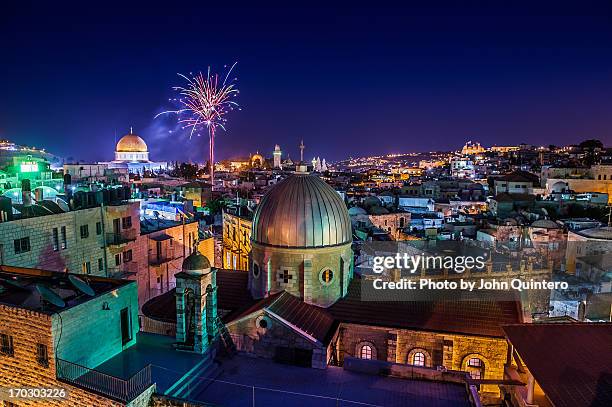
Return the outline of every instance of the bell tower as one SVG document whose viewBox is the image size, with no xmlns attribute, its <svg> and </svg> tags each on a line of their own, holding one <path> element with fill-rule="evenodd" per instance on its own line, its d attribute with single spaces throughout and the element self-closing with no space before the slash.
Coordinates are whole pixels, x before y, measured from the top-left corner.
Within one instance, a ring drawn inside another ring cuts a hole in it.
<svg viewBox="0 0 612 407">
<path fill-rule="evenodd" d="M 212 268 L 208 259 L 196 250 L 184 260 L 181 272 L 176 274 L 176 302 L 177 322 L 176 331 L 177 349 L 199 353 L 205 353 L 213 342 L 218 338 L 217 317 L 217 300 L 216 269 Z"/>
</svg>

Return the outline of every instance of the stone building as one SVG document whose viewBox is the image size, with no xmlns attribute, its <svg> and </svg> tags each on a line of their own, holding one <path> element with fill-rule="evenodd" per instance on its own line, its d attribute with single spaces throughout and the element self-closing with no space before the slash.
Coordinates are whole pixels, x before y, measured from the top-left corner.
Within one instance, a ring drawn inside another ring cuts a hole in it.
<svg viewBox="0 0 612 407">
<path fill-rule="evenodd" d="M 138 310 L 136 283 L 92 276 L 75 279 L 76 275 L 31 269 L 2 266 L 0 272 L 0 387 L 30 387 L 66 389 L 65 397 L 49 398 L 37 402 L 29 400 L 27 405 L 54 406 L 127 406 L 146 405 L 155 385 L 150 381 L 140 381 L 128 390 L 126 381 L 116 379 L 118 385 L 114 386 L 93 368 L 134 345 L 136 341 Z M 16 405 L 27 404 L 21 400 Z"/>
<path fill-rule="evenodd" d="M 250 240 L 252 224 L 252 219 L 248 216 L 240 216 L 224 211 L 223 216 L 222 249 L 223 268 L 227 269 L 249 271 L 249 257 L 251 250 L 251 240 Z"/>
<path fill-rule="evenodd" d="M 199 235 L 197 222 L 192 220 L 181 222 L 177 222 L 165 220 L 155 220 L 145 219 L 141 224 L 141 235 L 147 246 L 147 272 L 142 274 L 138 279 L 139 289 L 139 300 L 141 304 L 153 297 L 168 291 L 176 286 L 175 274 L 181 272 L 181 266 L 185 258 L 193 252 Z M 205 243 L 201 240 L 200 245 Z"/>
<path fill-rule="evenodd" d="M 55 271 L 65 271 L 102 276 L 135 275 L 139 266 L 134 260 L 146 256 L 146 249 L 136 242 L 140 233 L 139 226 L 138 203 L 125 203 L 121 204 L 82 209 L 66 212 L 60 211 L 16 219 L 0 223 L 0 256 L 2 264 L 45 269 Z"/>
<path fill-rule="evenodd" d="M 339 194 L 318 177 L 304 173 L 296 174 L 276 184 L 262 199 L 254 215 L 251 239 L 252 245 L 251 259 L 252 270 L 249 276 L 249 287 L 254 298 L 261 298 L 284 290 L 302 299 L 307 303 L 325 307 L 331 305 L 345 294 L 352 275 L 353 252 L 351 248 L 352 238 L 351 224 L 345 204 Z"/>
<path fill-rule="evenodd" d="M 352 230 L 346 205 L 335 191 L 315 176 L 299 172 L 269 189 L 254 213 L 251 241 L 250 271 L 218 270 L 215 274 L 218 292 L 218 312 L 237 351 L 288 364 L 324 369 L 329 365 L 341 365 L 350 358 L 358 358 L 367 363 L 390 363 L 421 368 L 434 372 L 441 370 L 461 371 L 470 375 L 473 383 L 480 384 L 482 394 L 499 394 L 497 382 L 502 380 L 508 347 L 502 329 L 502 325 L 522 322 L 521 304 L 516 301 L 459 300 L 427 301 L 366 301 L 361 296 L 362 277 L 353 274 Z M 182 311 L 176 301 L 175 293 L 171 291 L 153 299 L 143 306 L 143 313 L 151 319 L 177 325 Z"/>
</svg>

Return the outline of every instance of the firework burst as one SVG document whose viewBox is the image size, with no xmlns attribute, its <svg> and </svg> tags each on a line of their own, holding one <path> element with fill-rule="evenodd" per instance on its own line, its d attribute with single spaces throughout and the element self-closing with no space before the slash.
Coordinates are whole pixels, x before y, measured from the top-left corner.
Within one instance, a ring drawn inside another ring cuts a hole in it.
<svg viewBox="0 0 612 407">
<path fill-rule="evenodd" d="M 227 116 L 229 112 L 240 108 L 239 104 L 234 100 L 239 94 L 236 84 L 237 78 L 229 78 L 237 63 L 234 63 L 228 70 L 222 81 L 217 73 L 211 73 L 210 66 L 205 76 L 202 72 L 188 75 L 178 74 L 181 78 L 186 79 L 187 85 L 172 87 L 179 93 L 179 97 L 171 100 L 179 105 L 178 109 L 166 111 L 159 113 L 155 117 L 165 114 L 176 114 L 180 125 L 184 129 L 190 129 L 190 139 L 194 134 L 199 135 L 199 129 L 207 128 L 209 138 L 209 146 L 210 180 L 214 187 L 214 141 L 217 128 L 226 131 Z"/>
</svg>

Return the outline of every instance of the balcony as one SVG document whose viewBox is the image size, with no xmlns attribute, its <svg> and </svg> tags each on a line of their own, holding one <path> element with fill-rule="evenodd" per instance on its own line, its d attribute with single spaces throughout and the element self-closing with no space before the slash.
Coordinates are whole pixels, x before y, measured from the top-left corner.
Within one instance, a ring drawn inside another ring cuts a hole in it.
<svg viewBox="0 0 612 407">
<path fill-rule="evenodd" d="M 175 255 L 175 248 L 166 248 L 161 252 L 155 252 L 149 253 L 148 259 L 149 265 L 154 266 L 159 266 L 169 262 L 178 258 Z"/>
<path fill-rule="evenodd" d="M 108 277 L 112 278 L 121 279 L 125 279 L 129 277 L 137 274 L 138 270 L 138 263 L 133 261 L 132 262 L 124 263 L 118 266 L 109 268 L 108 271 Z"/>
<path fill-rule="evenodd" d="M 137 233 L 136 229 L 131 229 L 123 230 L 119 232 L 106 233 L 106 244 L 118 246 L 126 244 L 135 241 L 137 237 Z"/>
<path fill-rule="evenodd" d="M 65 382 L 124 403 L 129 403 L 141 394 L 153 384 L 151 374 L 151 364 L 147 365 L 127 379 L 124 379 L 107 374 L 61 359 L 57 359 L 56 370 L 58 379 Z"/>
</svg>

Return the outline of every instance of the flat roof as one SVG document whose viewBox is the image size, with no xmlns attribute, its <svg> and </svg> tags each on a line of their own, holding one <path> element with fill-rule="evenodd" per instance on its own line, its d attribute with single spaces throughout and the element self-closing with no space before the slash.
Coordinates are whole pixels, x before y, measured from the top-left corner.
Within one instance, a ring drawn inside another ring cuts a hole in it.
<svg viewBox="0 0 612 407">
<path fill-rule="evenodd" d="M 51 314 L 78 305 L 128 284 L 135 284 L 135 281 L 116 279 L 80 274 L 58 272 L 45 270 L 1 265 L 0 270 L 0 304 Z M 45 287 L 64 301 L 65 306 L 60 307 L 43 300 L 37 286 Z M 88 285 L 93 290 L 94 295 L 90 296 L 82 292 L 70 281 L 69 276 L 77 277 Z"/>
</svg>

